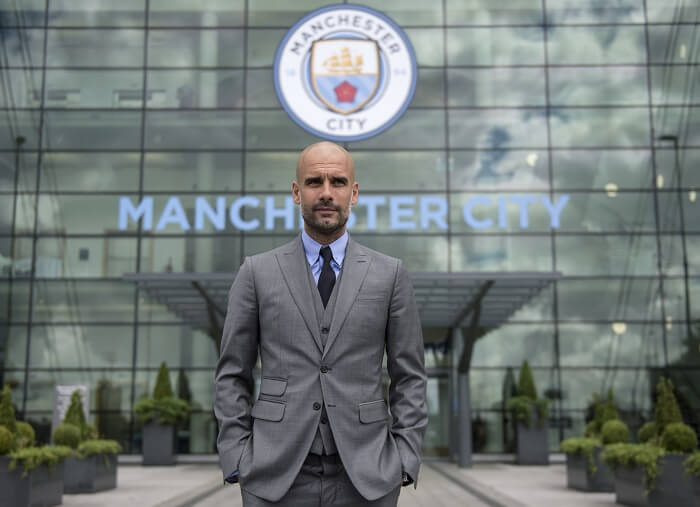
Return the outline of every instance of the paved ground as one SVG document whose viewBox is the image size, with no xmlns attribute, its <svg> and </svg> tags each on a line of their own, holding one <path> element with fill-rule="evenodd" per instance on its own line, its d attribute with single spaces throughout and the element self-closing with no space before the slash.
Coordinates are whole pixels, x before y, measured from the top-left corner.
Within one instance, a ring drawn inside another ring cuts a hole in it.
<svg viewBox="0 0 700 507">
<path fill-rule="evenodd" d="M 461 469 L 452 463 L 429 461 L 423 463 L 418 489 L 402 488 L 398 507 L 546 507 L 550 506 L 579 507 L 610 507 L 615 505 L 614 494 L 587 494 L 566 489 L 565 465 L 558 463 L 545 467 L 526 467 L 500 463 L 478 463 L 469 469 Z M 173 467 L 143 467 L 133 464 L 120 464 L 118 471 L 118 489 L 92 495 L 64 495 L 63 506 L 74 507 L 241 507 L 241 502 L 239 485 L 223 486 L 218 466 L 214 464 L 183 464 Z"/>
</svg>

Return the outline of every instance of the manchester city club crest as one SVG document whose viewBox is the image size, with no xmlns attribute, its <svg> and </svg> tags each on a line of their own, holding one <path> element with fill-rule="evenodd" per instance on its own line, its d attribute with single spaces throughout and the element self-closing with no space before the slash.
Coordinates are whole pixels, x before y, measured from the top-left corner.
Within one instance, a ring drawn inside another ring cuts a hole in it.
<svg viewBox="0 0 700 507">
<path fill-rule="evenodd" d="M 366 139 L 384 131 L 400 118 L 410 103 L 415 90 L 417 74 L 415 54 L 405 33 L 386 15 L 363 6 L 345 4 L 325 7 L 305 16 L 288 31 L 278 47 L 274 65 L 275 90 L 282 106 L 296 123 L 314 135 L 338 142 Z"/>
</svg>

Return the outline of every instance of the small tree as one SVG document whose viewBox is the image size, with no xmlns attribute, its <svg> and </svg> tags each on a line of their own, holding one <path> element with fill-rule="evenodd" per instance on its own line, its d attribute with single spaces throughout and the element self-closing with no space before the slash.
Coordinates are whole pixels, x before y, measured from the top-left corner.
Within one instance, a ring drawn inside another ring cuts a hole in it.
<svg viewBox="0 0 700 507">
<path fill-rule="evenodd" d="M 662 376 L 657 385 L 657 397 L 655 411 L 655 419 L 658 435 L 662 435 L 669 424 L 676 423 L 682 423 L 683 421 L 677 401 L 673 391 L 673 385 L 670 379 L 666 379 Z"/>
<path fill-rule="evenodd" d="M 79 390 L 74 390 L 71 395 L 70 403 L 63 420 L 64 423 L 71 424 L 81 429 L 87 424 L 84 411 L 81 395 Z"/>
<path fill-rule="evenodd" d="M 518 391 L 518 395 L 521 396 L 526 397 L 533 401 L 537 400 L 537 393 L 533 376 L 528 360 L 525 360 L 520 371 Z"/>
<path fill-rule="evenodd" d="M 14 409 L 12 405 L 11 394 L 9 385 L 5 385 L 2 392 L 2 396 L 0 398 L 0 426 L 4 426 L 8 430 L 14 435 L 17 431 L 15 413 Z"/>
<path fill-rule="evenodd" d="M 173 398 L 173 392 L 168 369 L 164 360 L 161 364 L 156 381 L 153 393 L 153 398 L 156 400 L 160 400 L 164 398 Z"/>
</svg>

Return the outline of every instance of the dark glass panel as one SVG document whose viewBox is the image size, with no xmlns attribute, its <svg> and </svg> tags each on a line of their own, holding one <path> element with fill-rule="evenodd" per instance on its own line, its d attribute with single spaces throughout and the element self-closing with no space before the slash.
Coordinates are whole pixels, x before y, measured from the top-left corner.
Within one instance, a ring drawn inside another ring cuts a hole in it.
<svg viewBox="0 0 700 507">
<path fill-rule="evenodd" d="M 624 322 L 635 320 L 660 320 L 660 300 L 657 280 L 651 279 L 640 279 L 622 278 L 614 279 L 567 280 L 558 281 L 559 316 L 562 321 L 605 320 Z"/>
<path fill-rule="evenodd" d="M 698 104 L 700 101 L 700 87 L 694 85 L 700 78 L 700 69 L 696 66 L 662 66 L 651 66 L 652 100 L 655 105 L 675 105 Z"/>
<path fill-rule="evenodd" d="M 141 142 L 141 112 L 109 111 L 95 112 L 73 111 L 45 111 L 44 116 L 44 129 L 42 145 L 45 149 L 60 150 L 81 149 L 130 150 L 139 149 Z"/>
<path fill-rule="evenodd" d="M 11 26 L 30 26 L 41 27 L 44 25 L 46 4 L 46 0 L 24 0 L 20 3 L 15 0 L 2 0 L 0 3 L 0 26 L 4 27 Z"/>
<path fill-rule="evenodd" d="M 561 375 L 565 409 L 586 409 L 588 403 L 592 398 L 594 393 L 607 393 L 608 389 L 613 389 L 616 405 L 622 412 L 623 416 L 625 411 L 649 411 L 652 407 L 652 403 L 650 379 L 650 370 L 643 366 L 639 368 L 628 370 L 586 368 L 582 369 L 561 369 Z"/>
<path fill-rule="evenodd" d="M 488 367 L 520 364 L 524 360 L 528 360 L 531 365 L 548 365 L 554 363 L 554 324 L 538 323 L 536 324 L 506 324 L 490 331 L 475 343 L 472 358 L 472 367 Z"/>
<path fill-rule="evenodd" d="M 190 69 L 186 70 L 164 71 L 149 71 L 148 76 L 149 101 L 148 106 L 152 108 L 178 108 L 182 109 L 197 108 L 239 108 L 244 106 L 243 95 L 243 72 L 231 70 L 210 71 Z"/>
<path fill-rule="evenodd" d="M 246 147 L 250 149 L 283 149 L 300 150 L 318 139 L 305 131 L 290 119 L 288 115 L 281 111 L 248 111 L 247 116 L 247 124 Z"/>
<path fill-rule="evenodd" d="M 47 67 L 139 67 L 143 65 L 143 55 L 144 31 L 135 29 L 105 30 L 88 30 L 50 29 L 48 33 L 48 44 Z"/>
<path fill-rule="evenodd" d="M 556 236 L 557 262 L 557 270 L 568 276 L 594 276 L 598 275 L 607 276 L 633 276 L 656 275 L 658 271 L 657 266 L 657 248 L 656 237 L 653 233 L 649 235 L 608 235 Z"/>
<path fill-rule="evenodd" d="M 447 0 L 447 23 L 452 24 L 475 24 L 479 25 L 500 24 L 541 24 L 543 20 L 542 11 L 542 2 L 537 0 Z"/>
<path fill-rule="evenodd" d="M 405 268 L 410 272 L 447 272 L 447 257 L 449 252 L 447 238 L 443 236 L 417 237 L 408 237 L 381 235 L 364 235 L 360 232 L 353 233 L 353 238 L 363 245 L 391 256 L 401 259 Z"/>
<path fill-rule="evenodd" d="M 418 78 L 415 93 L 410 106 L 433 107 L 441 107 L 445 104 L 444 89 L 444 71 L 441 69 L 433 69 L 423 68 L 418 70 Z"/>
<path fill-rule="evenodd" d="M 3 69 L 3 78 L 0 82 L 0 108 L 36 108 L 40 106 L 41 96 L 41 72 L 37 69 Z"/>
<path fill-rule="evenodd" d="M 104 236 L 97 238 L 83 238 L 49 237 L 39 239 L 37 245 L 38 263 L 46 268 L 41 272 L 36 275 L 47 278 L 115 277 L 121 277 L 123 273 L 136 271 L 137 239 L 123 238 L 116 236 Z"/>
<path fill-rule="evenodd" d="M 213 237 L 198 237 L 194 235 L 190 235 L 183 237 L 170 237 L 142 238 L 142 257 L 141 271 L 146 272 L 164 273 L 169 272 L 186 272 L 193 273 L 220 272 L 229 273 L 237 270 L 240 263 L 240 236 L 231 234 Z"/>
<path fill-rule="evenodd" d="M 279 45 L 287 30 L 273 29 L 259 29 L 248 31 L 247 65 L 253 67 L 271 67 L 274 61 L 274 57 Z"/>
<path fill-rule="evenodd" d="M 20 152 L 19 157 L 16 156 L 16 152 L 0 152 L 0 191 L 7 192 L 12 192 L 16 186 L 19 192 L 35 191 L 36 183 L 36 169 L 38 157 L 36 153 L 32 153 Z M 17 173 L 16 166 L 17 160 L 19 163 L 19 177 L 15 183 L 15 178 Z"/>
<path fill-rule="evenodd" d="M 649 118 L 648 109 L 641 108 L 604 108 L 576 109 L 555 108 L 551 111 L 550 122 L 552 146 L 558 148 L 585 147 L 642 147 L 648 145 L 650 140 L 649 131 Z"/>
<path fill-rule="evenodd" d="M 9 286 L 4 282 L 0 287 L 3 292 L 0 304 L 0 311 L 3 311 L 0 321 L 0 365 L 2 370 L 9 369 L 21 369 L 25 368 L 27 335 L 27 326 L 23 325 L 12 325 L 8 326 L 5 319 L 7 315 L 8 308 L 3 304 L 6 300 L 5 296 Z"/>
<path fill-rule="evenodd" d="M 7 67 L 39 67 L 42 65 L 44 53 L 44 31 L 41 29 L 25 29 L 9 28 L 3 27 L 0 31 L 0 41 L 2 42 L 4 63 Z M 3 15 L 3 26 L 8 24 L 17 26 L 17 16 L 13 16 L 11 20 Z M 43 11 L 40 16 L 43 17 Z M 31 24 L 38 24 L 34 22 Z"/>
<path fill-rule="evenodd" d="M 124 220 L 125 230 L 136 230 L 136 224 L 127 212 L 128 207 L 124 206 L 122 218 L 120 214 L 120 202 L 123 196 L 115 195 L 102 196 L 82 195 L 42 194 L 39 199 L 39 207 L 43 210 L 52 210 L 40 214 L 39 223 L 39 232 L 44 233 L 69 234 L 111 234 L 120 231 L 120 217 Z M 124 195 L 125 202 L 130 202 L 135 210 L 141 201 L 136 196 Z M 155 207 L 153 211 L 153 220 L 156 224 L 162 210 Z M 142 210 L 148 206 L 144 204 Z"/>
<path fill-rule="evenodd" d="M 467 235 L 469 236 L 453 236 L 451 240 L 452 271 L 480 272 L 521 271 L 551 271 L 552 265 L 550 237 L 546 235 L 538 236 Z"/>
<path fill-rule="evenodd" d="M 458 111 L 449 111 L 450 143 L 451 148 L 477 148 L 500 149 L 532 147 L 544 147 L 547 143 L 545 109 L 521 110 L 494 110 Z"/>
<path fill-rule="evenodd" d="M 118 109 L 141 108 L 143 97 L 143 72 L 134 70 L 120 70 L 116 71 L 104 70 L 60 70 L 56 69 L 46 71 L 46 82 L 44 96 L 44 106 L 51 108 L 79 109 L 84 108 L 111 108 Z M 149 97 L 149 104 L 153 97 Z"/>
<path fill-rule="evenodd" d="M 553 67 L 548 70 L 549 74 L 550 98 L 552 104 L 556 106 L 632 105 L 645 106 L 648 101 L 647 78 L 647 70 L 644 66 L 637 67 L 621 67 L 617 68 L 603 67 L 565 67 L 559 68 Z"/>
<path fill-rule="evenodd" d="M 651 189 L 654 183 L 651 161 L 651 151 L 646 149 L 634 150 L 614 150 L 593 149 L 589 150 L 557 150 L 552 152 L 553 181 L 555 188 L 564 189 L 580 189 L 603 190 L 611 193 L 616 193 L 618 189 Z M 667 175 L 669 171 L 657 163 L 657 169 L 659 174 Z"/>
<path fill-rule="evenodd" d="M 25 142 L 21 145 L 23 150 L 30 150 L 38 148 L 39 138 L 39 132 L 40 116 L 39 111 L 30 111 L 0 110 L 0 149 L 5 150 L 13 150 L 17 149 L 17 141 L 18 137 L 22 137 Z"/>
<path fill-rule="evenodd" d="M 486 69 L 449 69 L 448 74 L 449 106 L 484 107 L 529 106 L 540 106 L 545 104 L 545 78 L 543 70 L 539 68 L 488 68 Z"/>
<path fill-rule="evenodd" d="M 694 24 L 683 25 L 669 24 L 667 25 L 650 25 L 648 29 L 649 33 L 649 44 L 650 50 L 649 63 L 678 63 L 683 64 L 700 62 L 700 52 L 698 48 L 700 41 L 700 34 Z M 687 22 L 692 21 L 697 22 L 697 16 L 685 19 L 685 13 L 676 10 L 682 17 L 681 21 Z M 674 6 L 674 10 L 678 7 L 674 4 L 666 4 Z M 688 14 L 693 15 L 692 11 Z"/>
<path fill-rule="evenodd" d="M 223 152 L 219 153 L 203 152 L 180 153 L 176 152 L 170 153 L 166 152 L 158 153 L 151 152 L 145 154 L 144 163 L 144 191 L 218 191 L 226 193 L 240 189 L 242 168 L 240 152 Z M 249 173 L 247 177 L 253 177 Z"/>
<path fill-rule="evenodd" d="M 644 23 L 644 0 L 621 0 L 609 3 L 605 2 L 600 3 L 585 1 L 557 0 L 547 0 L 546 5 L 546 14 L 548 22 L 556 24 L 563 23 L 583 23 L 600 24 L 607 23 L 611 24 L 624 23 Z"/>
<path fill-rule="evenodd" d="M 69 191 L 84 192 L 107 191 L 137 191 L 139 183 L 139 173 L 140 153 L 136 152 L 126 153 L 86 153 L 52 152 L 43 154 L 42 163 L 41 190 L 46 191 Z"/>
<path fill-rule="evenodd" d="M 149 31 L 148 50 L 148 67 L 222 67 L 241 66 L 243 62 L 243 31 L 236 29 L 184 29 L 168 30 L 153 29 Z"/>
<path fill-rule="evenodd" d="M 232 111 L 201 111 L 155 112 L 151 111 L 146 114 L 145 148 L 149 150 L 170 149 L 191 149 L 195 150 L 222 149 L 236 149 L 241 147 L 241 113 Z"/>
<path fill-rule="evenodd" d="M 656 232 L 656 225 L 654 214 L 654 198 L 653 193 L 641 193 L 627 192 L 615 193 L 611 192 L 605 193 L 570 193 L 570 199 L 561 213 L 561 231 L 605 232 L 609 231 L 624 232 Z"/>
<path fill-rule="evenodd" d="M 201 26 L 205 27 L 226 26 L 238 26 L 244 24 L 244 0 L 179 0 L 175 3 L 171 0 L 150 0 L 149 5 L 150 9 L 149 22 L 152 26 Z"/>
<path fill-rule="evenodd" d="M 546 152 L 541 150 L 481 150 L 454 152 L 450 155 L 450 188 L 454 190 L 486 189 L 507 190 L 523 190 L 528 189 L 544 191 L 549 190 L 548 161 Z"/>
<path fill-rule="evenodd" d="M 294 2 L 290 2 L 283 0 L 268 0 L 264 2 L 250 2 L 248 9 L 248 21 L 251 26 L 290 26 L 306 14 L 326 4 L 325 0 L 302 0 Z"/>
<path fill-rule="evenodd" d="M 50 0 L 49 5 L 49 25 L 54 26 L 115 26 L 119 27 L 138 26 L 143 26 L 145 17 L 145 0 L 121 0 L 117 2 L 109 0 Z"/>
<path fill-rule="evenodd" d="M 700 7 L 695 0 L 677 0 L 673 2 L 668 2 L 668 0 L 646 0 L 647 12 L 649 22 L 666 23 L 671 23 L 681 21 L 688 21 L 697 20 L 700 16 Z"/>
<path fill-rule="evenodd" d="M 658 137 L 665 136 L 673 136 L 677 138 L 677 142 L 679 146 L 700 146 L 700 106 L 694 106 L 692 107 L 673 107 L 655 108 L 653 117 L 655 132 Z M 658 142 L 673 146 L 671 142 L 661 141 L 657 139 Z"/>
<path fill-rule="evenodd" d="M 643 26 L 586 26 L 558 27 L 550 29 L 547 42 L 549 59 L 549 64 L 645 64 L 646 60 L 645 31 Z"/>
<path fill-rule="evenodd" d="M 171 370 L 192 367 L 214 368 L 218 359 L 218 352 L 215 339 L 202 330 L 194 330 L 186 326 L 139 325 L 138 334 L 137 367 L 158 368 L 163 360 Z"/>
</svg>

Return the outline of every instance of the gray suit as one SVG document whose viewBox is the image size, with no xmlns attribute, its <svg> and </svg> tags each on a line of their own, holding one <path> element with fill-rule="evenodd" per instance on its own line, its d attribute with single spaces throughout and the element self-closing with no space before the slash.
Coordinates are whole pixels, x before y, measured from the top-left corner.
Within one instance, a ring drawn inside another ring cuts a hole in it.
<svg viewBox="0 0 700 507">
<path fill-rule="evenodd" d="M 272 251 L 246 258 L 231 288 L 216 377 L 215 413 L 219 422 L 218 450 L 224 477 L 238 469 L 241 488 L 271 502 L 279 501 L 291 487 L 317 436 L 323 407 L 338 452 L 352 484 L 362 496 L 371 501 L 388 494 L 400 484 L 403 469 L 417 482 L 427 416 L 424 402 L 426 380 L 423 358 L 423 338 L 410 280 L 400 261 L 366 248 L 349 238 L 329 329 L 320 328 L 301 237 Z M 382 360 L 385 349 L 391 382 L 389 390 L 389 414 L 382 390 Z M 259 398 L 251 405 L 254 388 L 253 369 L 260 349 L 262 374 Z"/>
</svg>

